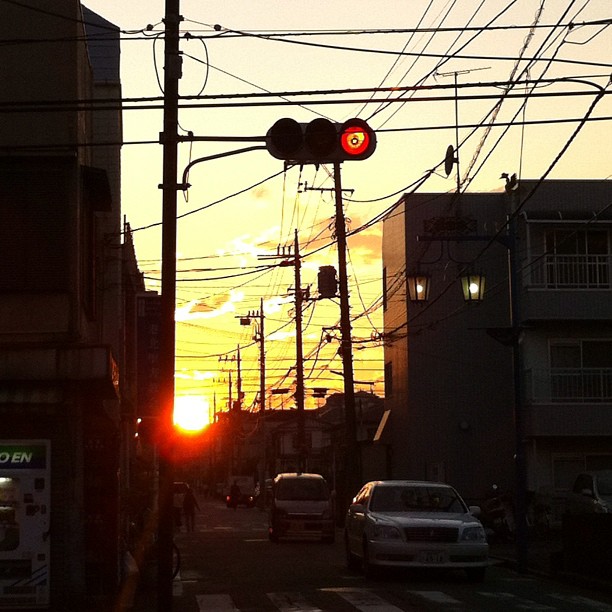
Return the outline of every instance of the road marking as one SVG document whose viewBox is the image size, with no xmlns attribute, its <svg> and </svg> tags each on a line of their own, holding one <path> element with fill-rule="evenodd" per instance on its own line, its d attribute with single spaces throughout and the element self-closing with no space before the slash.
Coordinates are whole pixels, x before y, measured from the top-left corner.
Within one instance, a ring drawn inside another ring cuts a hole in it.
<svg viewBox="0 0 612 612">
<path fill-rule="evenodd" d="M 549 596 L 567 603 L 578 604 L 583 611 L 588 607 L 591 609 L 601 612 L 608 612 L 612 611 L 612 606 L 608 604 L 588 598 L 576 595 L 570 595 L 552 594 Z"/>
<path fill-rule="evenodd" d="M 415 595 L 432 602 L 440 604 L 460 604 L 461 602 L 446 594 L 442 592 L 438 591 L 418 591 L 410 590 L 409 593 Z"/>
<path fill-rule="evenodd" d="M 342 587 L 338 588 L 323 588 L 321 591 L 332 592 L 337 594 L 359 610 L 363 612 L 402 612 L 401 609 L 387 602 L 377 595 L 366 589 L 358 589 L 347 587 Z"/>
<path fill-rule="evenodd" d="M 239 610 L 234 604 L 230 596 L 226 594 L 213 594 L 209 595 L 196 595 L 196 599 L 198 606 L 199 612 L 239 612 Z"/>
<path fill-rule="evenodd" d="M 497 592 L 479 592 L 479 595 L 509 602 L 517 608 L 517 609 L 541 612 L 553 611 L 558 609 L 556 607 L 538 603 L 538 602 L 532 600 L 519 597 L 511 593 Z"/>
<path fill-rule="evenodd" d="M 319 608 L 313 606 L 306 601 L 300 593 L 281 592 L 279 593 L 268 593 L 267 595 L 273 604 L 278 608 L 279 612 L 324 612 Z"/>
</svg>

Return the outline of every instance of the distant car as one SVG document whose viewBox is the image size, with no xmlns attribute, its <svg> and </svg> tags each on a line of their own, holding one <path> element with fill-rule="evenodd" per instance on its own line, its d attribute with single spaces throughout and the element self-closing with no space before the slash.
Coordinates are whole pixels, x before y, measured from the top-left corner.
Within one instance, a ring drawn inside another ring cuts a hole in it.
<svg viewBox="0 0 612 612">
<path fill-rule="evenodd" d="M 278 542 L 279 538 L 306 539 L 317 539 L 330 544 L 335 541 L 335 528 L 333 496 L 325 479 L 320 474 L 304 473 L 280 473 L 274 480 L 272 490 L 272 498 L 269 510 L 269 539 L 273 542 Z"/>
<path fill-rule="evenodd" d="M 586 472 L 578 475 L 574 482 L 572 489 L 568 495 L 566 503 L 566 510 L 568 514 L 612 513 L 612 470 L 601 470 L 597 471 Z"/>
<path fill-rule="evenodd" d="M 225 493 L 225 501 L 228 508 L 240 505 L 250 508 L 254 506 L 255 499 L 254 496 L 255 485 L 253 477 L 247 476 L 234 475 L 229 478 L 226 484 Z M 240 492 L 237 498 L 234 500 L 230 494 L 232 485 L 237 485 Z"/>
<path fill-rule="evenodd" d="M 384 568 L 423 568 L 460 569 L 466 572 L 469 580 L 476 582 L 484 581 L 488 561 L 489 548 L 483 526 L 475 515 L 479 514 L 480 508 L 476 506 L 469 507 L 453 487 L 442 483 L 404 480 L 371 481 L 365 484 L 354 499 L 347 512 L 344 535 L 347 564 L 352 569 L 362 568 L 367 576 L 373 577 Z"/>
</svg>

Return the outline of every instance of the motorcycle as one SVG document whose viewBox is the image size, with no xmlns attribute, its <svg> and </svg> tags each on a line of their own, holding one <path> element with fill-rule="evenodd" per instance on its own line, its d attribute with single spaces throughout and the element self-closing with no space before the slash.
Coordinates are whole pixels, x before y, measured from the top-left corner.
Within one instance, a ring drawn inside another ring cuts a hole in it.
<svg viewBox="0 0 612 612">
<path fill-rule="evenodd" d="M 514 507 L 512 500 L 511 495 L 507 493 L 502 493 L 497 485 L 493 485 L 490 493 L 485 500 L 482 509 L 482 522 L 489 538 L 496 537 L 504 541 L 513 539 L 515 530 Z"/>
</svg>

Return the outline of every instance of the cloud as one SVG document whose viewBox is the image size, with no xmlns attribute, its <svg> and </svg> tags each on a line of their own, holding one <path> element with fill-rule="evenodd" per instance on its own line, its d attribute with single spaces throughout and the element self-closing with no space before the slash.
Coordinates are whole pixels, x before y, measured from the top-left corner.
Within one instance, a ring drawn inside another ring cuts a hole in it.
<svg viewBox="0 0 612 612">
<path fill-rule="evenodd" d="M 228 294 L 217 296 L 213 298 L 209 298 L 205 301 L 201 299 L 192 300 L 177 308 L 175 314 L 175 319 L 177 322 L 201 319 L 209 319 L 218 317 L 228 313 L 236 312 L 235 304 L 241 302 L 244 298 L 244 292 L 236 290 L 231 290 Z"/>
</svg>

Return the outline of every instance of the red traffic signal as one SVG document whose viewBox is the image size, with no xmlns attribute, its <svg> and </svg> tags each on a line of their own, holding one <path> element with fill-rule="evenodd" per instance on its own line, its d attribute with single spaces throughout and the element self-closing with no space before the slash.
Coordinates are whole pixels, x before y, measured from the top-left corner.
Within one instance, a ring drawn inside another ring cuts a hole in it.
<svg viewBox="0 0 612 612">
<path fill-rule="evenodd" d="M 312 164 L 331 163 L 352 160 L 361 160 L 370 157 L 376 148 L 376 134 L 365 121 L 357 118 L 350 119 L 343 123 L 335 123 L 323 118 L 316 119 L 309 123 L 300 123 L 290 118 L 284 118 L 279 120 L 271 127 L 266 136 L 266 146 L 271 155 L 278 159 L 303 164 Z"/>
</svg>

